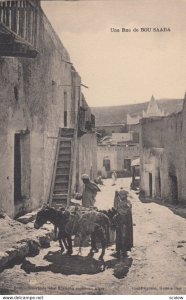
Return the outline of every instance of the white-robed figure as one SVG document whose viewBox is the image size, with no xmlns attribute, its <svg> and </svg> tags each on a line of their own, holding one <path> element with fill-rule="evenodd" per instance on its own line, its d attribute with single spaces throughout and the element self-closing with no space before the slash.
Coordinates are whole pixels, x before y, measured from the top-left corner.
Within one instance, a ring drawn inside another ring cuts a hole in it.
<svg viewBox="0 0 186 300">
<path fill-rule="evenodd" d="M 113 183 L 112 184 L 113 186 L 116 185 L 117 178 L 117 174 L 114 170 L 112 174 L 112 179 Z"/>
<path fill-rule="evenodd" d="M 97 192 L 99 192 L 101 191 L 99 187 L 98 187 L 96 183 L 92 182 L 87 174 L 83 174 L 81 177 L 82 180 L 84 184 L 84 188 L 82 196 L 82 206 L 85 207 L 94 207 L 96 199 L 95 198 L 97 194 Z"/>
</svg>

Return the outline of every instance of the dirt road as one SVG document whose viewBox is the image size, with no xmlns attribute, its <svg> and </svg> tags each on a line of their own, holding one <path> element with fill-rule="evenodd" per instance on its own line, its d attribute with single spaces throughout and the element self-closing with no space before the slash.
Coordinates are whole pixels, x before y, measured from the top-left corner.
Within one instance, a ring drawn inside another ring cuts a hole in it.
<svg viewBox="0 0 186 300">
<path fill-rule="evenodd" d="M 186 294 L 186 278 L 185 274 L 186 260 L 186 220 L 176 215 L 166 207 L 153 203 L 141 203 L 134 191 L 130 191 L 130 198 L 133 208 L 134 240 L 134 248 L 127 258 L 118 260 L 109 255 L 114 251 L 114 245 L 110 247 L 106 252 L 104 269 L 102 264 L 97 261 L 98 255 L 96 253 L 94 258 L 87 258 L 88 248 L 83 248 L 83 256 L 77 256 L 77 248 L 75 248 L 73 256 L 69 257 L 60 253 L 58 243 L 53 241 L 50 248 L 44 249 L 36 257 L 28 258 L 24 261 L 10 269 L 4 270 L 0 275 L 0 284 L 1 294 L 106 294 L 174 294 L 181 295 Z M 122 186 L 129 189 L 130 183 L 130 179 L 118 179 L 116 186 L 112 186 L 112 182 L 108 178 L 97 197 L 97 206 L 101 209 L 112 207 L 115 190 Z"/>
</svg>

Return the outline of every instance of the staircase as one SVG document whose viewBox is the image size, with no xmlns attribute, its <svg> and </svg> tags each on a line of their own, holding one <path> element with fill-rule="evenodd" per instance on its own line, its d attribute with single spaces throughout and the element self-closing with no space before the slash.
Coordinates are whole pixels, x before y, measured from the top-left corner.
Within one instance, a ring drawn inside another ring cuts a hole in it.
<svg viewBox="0 0 186 300">
<path fill-rule="evenodd" d="M 54 164 L 54 170 L 49 200 L 50 205 L 56 207 L 67 206 L 68 202 L 69 204 L 71 189 L 71 175 L 72 169 L 71 165 L 72 157 L 72 146 L 74 134 L 74 129 L 68 128 L 61 128 L 59 132 L 58 142 L 57 146 L 55 163 Z"/>
</svg>

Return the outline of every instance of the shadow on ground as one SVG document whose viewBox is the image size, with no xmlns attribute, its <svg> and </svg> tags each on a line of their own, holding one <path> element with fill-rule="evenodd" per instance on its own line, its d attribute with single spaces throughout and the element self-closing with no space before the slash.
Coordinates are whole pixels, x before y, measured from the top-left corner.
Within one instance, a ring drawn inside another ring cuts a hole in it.
<svg viewBox="0 0 186 300">
<path fill-rule="evenodd" d="M 0 295 L 7 295 L 14 294 L 14 290 L 12 289 L 13 290 L 5 288 L 0 288 Z"/>
<path fill-rule="evenodd" d="M 28 274 L 34 272 L 46 272 L 50 271 L 54 273 L 59 273 L 65 275 L 69 275 L 96 274 L 105 271 L 105 269 L 113 269 L 113 275 L 119 279 L 124 278 L 127 274 L 132 264 L 133 259 L 127 257 L 119 260 L 114 258 L 105 262 L 103 261 L 97 260 L 89 256 L 85 257 L 77 255 L 73 255 L 71 256 L 63 254 L 62 256 L 61 251 L 52 252 L 50 250 L 47 255 L 43 258 L 51 264 L 44 266 L 40 266 L 36 265 L 25 259 L 21 266 L 21 268 Z"/>
<path fill-rule="evenodd" d="M 168 203 L 162 200 L 156 199 L 146 198 L 142 196 L 140 196 L 139 199 L 142 203 L 155 203 L 166 207 L 171 210 L 174 214 L 181 216 L 182 218 L 186 218 L 186 206 L 181 204 L 175 205 Z"/>
</svg>

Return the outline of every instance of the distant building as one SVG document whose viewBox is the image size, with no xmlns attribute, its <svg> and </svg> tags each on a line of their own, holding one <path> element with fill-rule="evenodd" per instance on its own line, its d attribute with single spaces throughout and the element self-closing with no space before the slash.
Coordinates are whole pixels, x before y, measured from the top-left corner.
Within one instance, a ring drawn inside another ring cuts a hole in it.
<svg viewBox="0 0 186 300">
<path fill-rule="evenodd" d="M 127 114 L 127 125 L 132 125 L 139 124 L 139 119 L 140 121 L 141 117 L 140 115 L 131 116 L 130 114 Z"/>
<path fill-rule="evenodd" d="M 141 119 L 140 161 L 141 167 L 140 171 L 141 177 L 141 191 L 144 196 L 157 199 L 158 198 L 174 204 L 182 203 L 186 204 L 186 186 L 185 182 L 186 174 L 186 94 L 185 96 L 182 111 L 165 117 L 161 116 L 150 118 Z"/>
<path fill-rule="evenodd" d="M 119 142 L 128 142 L 133 140 L 133 136 L 132 132 L 129 132 L 125 133 L 112 133 L 112 142 L 113 144 L 117 144 Z"/>
<path fill-rule="evenodd" d="M 104 125 L 100 125 L 96 127 L 97 132 L 101 134 L 103 136 L 101 137 L 107 136 L 111 136 L 113 132 L 114 133 L 120 133 L 127 132 L 127 128 L 126 124 L 106 124 Z"/>
<path fill-rule="evenodd" d="M 131 176 L 131 163 L 134 159 L 139 158 L 139 140 L 136 144 L 133 140 L 135 139 L 135 132 L 129 132 L 125 133 L 112 133 L 112 136 L 103 138 L 97 147 L 97 166 L 99 174 L 105 177 L 110 177 L 112 172 L 116 171 L 118 175 L 122 177 Z"/>
<path fill-rule="evenodd" d="M 157 103 L 153 95 L 152 94 L 151 100 L 150 100 L 146 111 L 143 111 L 142 114 L 143 118 L 148 118 L 152 117 L 165 116 L 165 115 L 164 111 L 159 108 Z"/>
<path fill-rule="evenodd" d="M 131 176 L 132 169 L 131 168 L 131 163 L 134 159 L 139 158 L 139 122 L 138 125 L 130 125 L 133 127 L 131 131 L 127 125 L 121 124 L 114 124 L 99 126 L 99 130 L 105 130 L 106 136 L 102 138 L 98 144 L 97 149 L 97 165 L 98 173 L 105 177 L 110 177 L 112 172 L 115 171 L 117 172 L 118 176 L 122 177 Z"/>
<path fill-rule="evenodd" d="M 97 148 L 97 167 L 98 173 L 105 177 L 110 177 L 112 172 L 112 171 L 116 171 L 121 177 L 127 176 L 131 176 L 131 163 L 134 159 L 139 158 L 139 145 L 135 144 L 123 145 L 105 145 L 99 144 Z"/>
</svg>

